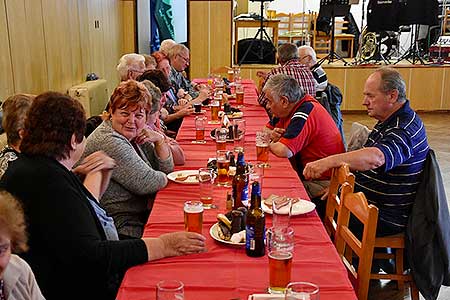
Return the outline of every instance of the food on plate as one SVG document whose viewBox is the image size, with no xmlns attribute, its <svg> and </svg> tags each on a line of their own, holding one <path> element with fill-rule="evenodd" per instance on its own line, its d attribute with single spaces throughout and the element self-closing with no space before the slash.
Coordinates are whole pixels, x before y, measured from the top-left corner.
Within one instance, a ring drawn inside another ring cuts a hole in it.
<svg viewBox="0 0 450 300">
<path fill-rule="evenodd" d="M 232 236 L 230 228 L 223 223 L 222 222 L 218 222 L 218 226 L 217 230 L 219 238 L 225 241 L 229 241 L 230 240 Z"/>
<path fill-rule="evenodd" d="M 217 218 L 219 222 L 219 223 L 223 223 L 224 225 L 230 229 L 231 229 L 231 221 L 223 214 L 219 214 L 218 213 Z"/>
<path fill-rule="evenodd" d="M 272 194 L 265 199 L 264 198 L 264 203 L 268 208 L 272 209 L 273 201 L 276 198 L 280 196 Z M 299 202 L 299 199 L 297 198 L 291 198 L 284 196 L 283 199 L 284 202 L 285 200 L 285 205 L 287 205 L 289 201 L 289 199 L 292 199 L 292 204 Z"/>
<path fill-rule="evenodd" d="M 182 173 L 178 173 L 176 177 L 175 176 L 175 181 L 183 182 L 189 179 L 189 178 L 196 180 L 198 180 L 198 176 L 199 175 L 195 174 L 186 175 Z"/>
<path fill-rule="evenodd" d="M 246 232 L 247 231 L 243 230 L 241 232 L 235 233 L 231 236 L 230 241 L 234 243 L 238 243 L 245 242 Z"/>
<path fill-rule="evenodd" d="M 217 231 L 219 238 L 225 241 L 230 241 L 233 243 L 240 243 L 245 242 L 245 219 L 244 217 L 246 212 L 246 208 L 235 210 L 231 211 L 226 214 L 221 213 L 217 215 L 218 224 Z"/>
<path fill-rule="evenodd" d="M 242 225 L 244 220 L 243 219 L 244 214 L 241 211 L 237 210 L 233 210 L 232 213 L 231 228 L 231 232 L 234 233 L 241 231 Z"/>
</svg>

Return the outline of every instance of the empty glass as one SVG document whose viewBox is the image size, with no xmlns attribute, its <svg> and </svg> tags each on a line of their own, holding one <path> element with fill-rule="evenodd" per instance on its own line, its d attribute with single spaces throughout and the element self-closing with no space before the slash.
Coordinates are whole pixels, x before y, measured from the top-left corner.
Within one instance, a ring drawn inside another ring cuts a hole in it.
<svg viewBox="0 0 450 300">
<path fill-rule="evenodd" d="M 215 174 L 213 169 L 211 168 L 200 168 L 199 171 L 199 178 L 200 200 L 203 204 L 203 207 L 207 209 L 216 207 L 213 204 L 214 186 Z"/>
<path fill-rule="evenodd" d="M 280 229 L 289 227 L 290 223 L 290 219 L 292 207 L 292 199 L 285 196 L 279 196 L 275 198 L 274 199 L 272 204 L 273 218 L 273 225 L 276 229 Z"/>
<path fill-rule="evenodd" d="M 292 282 L 287 285 L 286 291 L 285 289 L 285 300 L 319 300 L 319 288 L 316 284 L 308 282 Z"/>
<path fill-rule="evenodd" d="M 270 227 L 267 231 L 266 235 L 268 252 L 273 251 L 282 251 L 289 252 L 293 253 L 294 251 L 295 240 L 294 235 L 294 229 L 291 227 L 277 229 L 274 227 Z"/>
<path fill-rule="evenodd" d="M 160 281 L 157 285 L 156 294 L 156 299 L 159 300 L 184 300 L 184 285 L 181 281 L 175 280 L 162 280 L 164 281 Z"/>
</svg>

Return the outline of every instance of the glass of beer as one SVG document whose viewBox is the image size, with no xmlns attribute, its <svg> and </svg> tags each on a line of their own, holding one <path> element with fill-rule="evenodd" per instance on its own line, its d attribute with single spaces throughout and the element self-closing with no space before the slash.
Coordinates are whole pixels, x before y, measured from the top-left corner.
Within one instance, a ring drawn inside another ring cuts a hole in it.
<svg viewBox="0 0 450 300">
<path fill-rule="evenodd" d="M 237 84 L 236 87 L 236 105 L 239 107 L 243 107 L 244 103 L 244 89 L 242 84 Z"/>
<path fill-rule="evenodd" d="M 268 165 L 269 155 L 270 133 L 266 131 L 259 131 L 257 132 L 256 133 L 256 150 L 257 160 L 260 164 L 261 165 L 266 168 L 270 167 L 269 163 Z"/>
<path fill-rule="evenodd" d="M 194 113 L 198 114 L 202 113 L 202 103 L 195 103 L 193 104 L 194 112 Z"/>
<path fill-rule="evenodd" d="M 195 119 L 196 138 L 194 142 L 200 144 L 202 144 L 206 143 L 205 138 L 205 127 L 206 117 L 202 116 L 197 116 Z"/>
<path fill-rule="evenodd" d="M 215 131 L 216 149 L 217 150 L 226 150 L 226 146 L 228 134 L 228 129 L 226 128 L 217 128 Z"/>
<path fill-rule="evenodd" d="M 200 234 L 202 234 L 203 219 L 203 203 L 200 201 L 186 201 L 184 204 L 184 220 L 185 230 L 189 232 L 196 232 Z"/>
<path fill-rule="evenodd" d="M 203 207 L 207 209 L 216 207 L 213 204 L 214 185 L 215 175 L 214 170 L 211 168 L 200 168 L 198 172 L 199 172 L 199 178 L 200 200 L 203 204 Z"/>
<path fill-rule="evenodd" d="M 268 291 L 272 294 L 284 294 L 285 290 L 291 279 L 292 262 L 293 254 L 289 252 L 281 251 L 271 251 L 268 256 L 269 258 L 269 286 Z"/>
<path fill-rule="evenodd" d="M 216 154 L 217 164 L 217 173 L 218 175 L 217 180 L 217 184 L 220 186 L 225 186 L 229 184 L 229 177 L 228 175 L 229 171 L 230 159 L 229 161 L 228 151 L 224 150 L 217 150 L 217 156 Z"/>
<path fill-rule="evenodd" d="M 292 282 L 287 285 L 287 287 L 285 293 L 285 299 L 288 300 L 302 300 L 306 299 L 313 300 L 319 300 L 319 288 L 316 284 L 308 282 Z"/>
<path fill-rule="evenodd" d="M 211 112 L 211 124 L 219 124 L 219 117 L 218 115 L 220 107 L 220 102 L 216 100 L 212 100 L 210 104 Z"/>
</svg>

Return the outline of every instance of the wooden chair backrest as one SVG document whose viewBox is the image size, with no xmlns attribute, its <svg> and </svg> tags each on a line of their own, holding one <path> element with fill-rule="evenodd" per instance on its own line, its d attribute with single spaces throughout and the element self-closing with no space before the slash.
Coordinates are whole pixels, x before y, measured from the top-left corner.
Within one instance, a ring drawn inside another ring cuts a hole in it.
<svg viewBox="0 0 450 300">
<path fill-rule="evenodd" d="M 346 182 L 343 187 L 345 191 L 345 195 L 342 200 L 341 209 L 339 213 L 336 235 L 336 245 L 337 251 L 348 271 L 349 276 L 357 294 L 359 300 L 367 300 L 370 277 L 378 215 L 378 208 L 373 205 L 369 205 L 366 198 L 362 192 L 354 193 L 350 192 L 351 186 Z M 350 214 L 356 217 L 364 226 L 363 234 L 361 240 L 356 236 L 349 227 Z M 350 248 L 352 253 L 359 257 L 358 267 L 355 270 L 352 259 L 348 259 L 345 254 L 347 250 L 346 247 Z"/>
<path fill-rule="evenodd" d="M 309 32 L 311 29 L 313 17 L 312 14 L 306 13 L 294 13 L 296 14 L 291 14 L 290 19 L 291 17 L 291 31 L 298 31 L 305 30 Z"/>
<path fill-rule="evenodd" d="M 278 34 L 279 36 L 287 33 L 290 31 L 291 31 L 291 23 L 290 14 L 284 13 L 276 13 L 275 18 L 279 20 L 278 27 Z"/>
<path fill-rule="evenodd" d="M 324 225 L 328 233 L 333 241 L 335 238 L 335 234 L 337 226 L 337 217 L 340 209 L 341 201 L 344 195 L 344 190 L 340 188 L 346 183 L 348 183 L 350 187 L 349 191 L 353 192 L 355 180 L 354 174 L 350 172 L 349 165 L 347 164 L 343 164 L 339 167 L 333 168 L 332 171 L 328 195 L 327 199 L 326 210 L 324 220 Z"/>
</svg>

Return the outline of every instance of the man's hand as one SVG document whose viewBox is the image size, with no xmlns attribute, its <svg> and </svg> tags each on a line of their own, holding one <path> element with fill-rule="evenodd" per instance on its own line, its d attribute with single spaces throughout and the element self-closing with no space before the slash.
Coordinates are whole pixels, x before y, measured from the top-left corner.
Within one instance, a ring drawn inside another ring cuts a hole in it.
<svg viewBox="0 0 450 300">
<path fill-rule="evenodd" d="M 283 135 L 286 131 L 285 129 L 281 128 L 274 128 L 271 132 L 271 141 L 274 142 L 278 142 Z"/>
<path fill-rule="evenodd" d="M 320 178 L 323 173 L 324 173 L 331 168 L 328 163 L 328 157 L 322 159 L 307 163 L 305 167 L 304 168 L 303 173 L 304 177 L 308 180 Z"/>
</svg>

